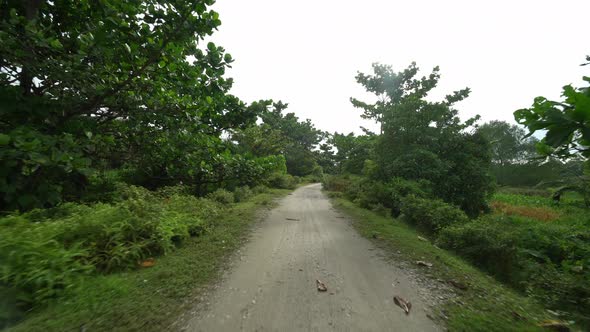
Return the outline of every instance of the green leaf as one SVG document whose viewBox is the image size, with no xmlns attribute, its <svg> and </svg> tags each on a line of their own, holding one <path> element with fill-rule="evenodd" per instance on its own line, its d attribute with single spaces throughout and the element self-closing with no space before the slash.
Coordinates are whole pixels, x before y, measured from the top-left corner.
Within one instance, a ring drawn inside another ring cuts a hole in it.
<svg viewBox="0 0 590 332">
<path fill-rule="evenodd" d="M 550 146 L 557 147 L 565 143 L 569 140 L 575 129 L 570 126 L 552 126 L 548 131 L 545 138 L 545 142 Z"/>
<path fill-rule="evenodd" d="M 51 47 L 55 48 L 56 49 L 62 49 L 63 47 L 63 46 L 59 40 L 55 39 L 53 39 L 50 43 Z"/>
<path fill-rule="evenodd" d="M 554 151 L 552 147 L 548 145 L 541 141 L 542 142 L 538 142 L 535 146 L 538 153 L 543 156 L 551 155 L 553 152 Z"/>
<path fill-rule="evenodd" d="M 5 134 L 0 134 L 0 146 L 5 146 L 9 144 L 10 140 L 10 136 Z"/>
</svg>

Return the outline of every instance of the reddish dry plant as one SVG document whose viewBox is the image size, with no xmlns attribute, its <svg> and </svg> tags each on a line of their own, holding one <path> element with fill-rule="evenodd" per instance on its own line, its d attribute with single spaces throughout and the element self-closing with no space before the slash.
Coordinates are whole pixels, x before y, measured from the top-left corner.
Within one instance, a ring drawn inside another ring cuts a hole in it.
<svg viewBox="0 0 590 332">
<path fill-rule="evenodd" d="M 494 212 L 501 213 L 507 215 L 512 215 L 521 216 L 541 221 L 552 221 L 559 218 L 560 214 L 546 207 L 539 207 L 519 206 L 511 205 L 503 202 L 495 201 L 491 203 L 491 205 Z"/>
</svg>

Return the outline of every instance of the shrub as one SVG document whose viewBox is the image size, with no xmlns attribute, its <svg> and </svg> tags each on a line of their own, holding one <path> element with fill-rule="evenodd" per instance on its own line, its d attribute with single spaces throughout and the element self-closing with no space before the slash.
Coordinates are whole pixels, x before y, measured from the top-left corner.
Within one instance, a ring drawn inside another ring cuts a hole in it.
<svg viewBox="0 0 590 332">
<path fill-rule="evenodd" d="M 372 211 L 382 216 L 386 216 L 390 215 L 391 211 L 380 203 L 374 204 L 371 208 Z"/>
<path fill-rule="evenodd" d="M 391 208 L 392 199 L 392 192 L 390 187 L 383 183 L 376 181 L 366 180 L 364 179 L 356 183 L 356 186 L 351 186 L 352 190 L 348 193 L 351 197 L 356 196 L 355 202 L 364 208 L 373 209 L 375 206 L 380 205 L 386 208 Z"/>
<path fill-rule="evenodd" d="M 330 191 L 345 192 L 350 185 L 351 184 L 351 180 L 350 179 L 343 176 L 325 175 L 323 179 L 322 184 L 324 189 Z"/>
<path fill-rule="evenodd" d="M 165 198 L 139 187 L 122 186 L 119 191 L 124 198 L 113 204 L 101 203 L 89 206 L 70 203 L 48 210 L 34 210 L 24 214 L 8 216 L 0 219 L 0 291 L 9 298 L 2 299 L 1 305 L 16 301 L 20 307 L 25 309 L 46 303 L 68 288 L 77 287 L 79 278 L 96 271 L 103 273 L 136 267 L 141 260 L 168 252 L 190 237 L 207 231 L 221 211 L 219 204 L 211 200 L 176 194 Z"/>
<path fill-rule="evenodd" d="M 340 192 L 328 192 L 328 197 L 333 198 L 344 198 L 344 194 Z"/>
<path fill-rule="evenodd" d="M 111 202 L 115 200 L 116 191 L 118 183 L 122 182 L 121 176 L 119 172 L 115 170 L 111 170 L 109 171 L 104 171 L 92 173 L 88 180 L 88 184 L 84 193 L 80 200 L 85 203 L 102 202 Z M 67 200 L 76 200 L 76 197 L 66 197 Z"/>
<path fill-rule="evenodd" d="M 65 247 L 80 246 L 88 251 L 89 256 L 88 263 L 96 267 L 99 271 L 108 272 L 134 266 L 140 260 L 148 256 L 162 253 L 168 250 L 170 238 L 165 238 L 159 233 L 156 206 L 143 201 L 131 201 L 116 205 L 98 204 L 89 209 L 83 214 L 77 214 L 48 224 L 63 224 L 60 228 L 60 233 L 56 236 Z"/>
<path fill-rule="evenodd" d="M 253 195 L 253 191 L 247 186 L 242 186 L 244 187 L 239 187 L 234 190 L 234 198 L 236 202 L 242 202 L 246 200 L 252 196 Z"/>
<path fill-rule="evenodd" d="M 430 183 L 425 180 L 412 181 L 401 178 L 394 178 L 389 182 L 387 184 L 388 190 L 390 194 L 389 201 L 385 205 L 391 209 L 391 213 L 393 217 L 398 217 L 401 213 L 402 201 L 406 196 L 411 195 L 418 197 L 427 198 L 431 196 L 429 188 Z"/>
<path fill-rule="evenodd" d="M 459 224 L 467 222 L 468 218 L 465 213 L 456 207 L 439 200 L 427 199 L 417 197 L 413 195 L 409 195 L 402 200 L 401 211 L 405 221 L 416 226 L 420 229 L 429 233 L 436 234 L 442 229 L 452 224 L 459 223 Z"/>
<path fill-rule="evenodd" d="M 76 284 L 79 277 L 95 270 L 87 262 L 90 258 L 89 252 L 78 245 L 73 245 L 66 249 L 56 238 L 60 234 L 63 228 L 63 224 L 32 223 L 28 220 L 20 216 L 8 216 L 0 220 L 0 258 L 0 285 L 4 285 L 13 290 L 18 305 L 23 309 L 30 307 L 32 303 L 44 303 L 62 291 Z"/>
<path fill-rule="evenodd" d="M 235 198 L 233 193 L 224 189 L 217 189 L 217 190 L 207 195 L 207 198 L 222 204 L 230 204 L 235 202 Z"/>
<path fill-rule="evenodd" d="M 294 177 L 288 174 L 274 173 L 269 176 L 270 177 L 266 180 L 268 184 L 268 185 L 273 188 L 286 189 L 293 189 L 295 188 L 297 183 Z"/>
<path fill-rule="evenodd" d="M 328 190 L 343 192 L 347 198 L 364 208 L 372 209 L 379 205 L 391 211 L 391 214 L 395 217 L 399 216 L 401 209 L 401 200 L 408 195 L 414 195 L 418 197 L 430 197 L 429 185 L 428 181 L 422 180 L 415 181 L 398 178 L 394 178 L 385 183 L 365 178 L 355 177 L 346 177 L 326 176 L 324 182 L 324 187 Z"/>
<path fill-rule="evenodd" d="M 174 211 L 194 216 L 204 221 L 207 221 L 207 225 L 208 225 L 218 218 L 222 210 L 220 209 L 218 204 L 212 200 L 191 196 L 175 195 L 166 200 L 165 201 L 165 210 Z"/>
<path fill-rule="evenodd" d="M 318 165 L 315 165 L 312 170 L 311 174 L 305 176 L 304 179 L 305 182 L 315 183 L 324 181 L 323 180 L 324 174 L 322 167 Z"/>
<path fill-rule="evenodd" d="M 258 194 L 266 193 L 270 190 L 269 189 L 267 186 L 263 185 L 258 185 L 252 188 L 252 190 L 253 194 L 257 195 Z"/>
<path fill-rule="evenodd" d="M 157 195 L 160 197 L 165 198 L 169 198 L 175 195 L 190 195 L 194 193 L 196 189 L 189 186 L 183 185 L 176 185 L 174 186 L 165 186 L 157 189 L 155 193 Z"/>
<path fill-rule="evenodd" d="M 584 313 L 590 312 L 590 250 L 590 233 L 585 222 L 561 222 L 557 220 L 550 223 L 543 223 L 514 216 L 494 215 L 482 217 L 469 223 L 451 225 L 440 232 L 437 241 L 437 245 L 455 252 L 518 290 L 524 291 L 553 308 L 574 313 L 574 318 L 589 324 L 590 322 Z"/>
<path fill-rule="evenodd" d="M 437 240 L 437 244 L 442 247 L 453 251 L 466 258 L 477 266 L 484 269 L 504 281 L 508 281 L 516 270 L 517 250 L 516 246 L 517 236 L 513 229 L 512 220 L 507 218 L 495 218 L 484 221 L 480 219 L 464 223 L 458 223 L 446 228 L 439 233 Z"/>
</svg>

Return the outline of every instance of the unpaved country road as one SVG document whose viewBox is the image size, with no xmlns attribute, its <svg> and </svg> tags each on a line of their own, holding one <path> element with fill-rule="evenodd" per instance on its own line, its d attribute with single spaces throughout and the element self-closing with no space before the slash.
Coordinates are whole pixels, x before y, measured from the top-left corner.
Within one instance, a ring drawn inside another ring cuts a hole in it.
<svg viewBox="0 0 590 332">
<path fill-rule="evenodd" d="M 210 304 L 190 318 L 185 328 L 189 331 L 411 331 L 436 331 L 441 329 L 425 315 L 427 308 L 422 301 L 410 276 L 378 256 L 379 250 L 369 241 L 361 237 L 332 207 L 328 199 L 323 195 L 319 183 L 297 189 L 293 194 L 283 199 L 280 203 L 256 229 L 251 239 L 241 251 L 241 255 L 210 297 L 206 301 Z M 412 309 L 410 315 L 405 315 L 402 309 L 393 303 L 394 294 L 412 301 Z M 316 279 L 323 281 L 328 287 L 328 292 L 317 292 Z"/>
</svg>

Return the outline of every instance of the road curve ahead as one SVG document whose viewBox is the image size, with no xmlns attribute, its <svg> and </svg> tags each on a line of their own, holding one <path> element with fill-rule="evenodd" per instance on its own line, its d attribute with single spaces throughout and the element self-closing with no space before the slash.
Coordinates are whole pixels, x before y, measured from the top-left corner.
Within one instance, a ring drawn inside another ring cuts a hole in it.
<svg viewBox="0 0 590 332">
<path fill-rule="evenodd" d="M 267 218 L 257 226 L 251 239 L 241 251 L 239 257 L 207 301 L 209 305 L 188 320 L 186 331 L 436 331 L 441 329 L 425 315 L 427 309 L 418 294 L 417 287 L 408 274 L 379 257 L 380 250 L 356 233 L 352 226 L 336 212 L 322 192 L 320 184 L 312 184 L 298 189 L 292 194 L 281 200 L 280 205 L 269 213 Z M 412 302 L 411 312 L 408 316 L 393 301 L 394 294 Z M 327 292 L 319 292 L 316 286 L 316 279 L 321 280 L 327 287 Z"/>
</svg>

